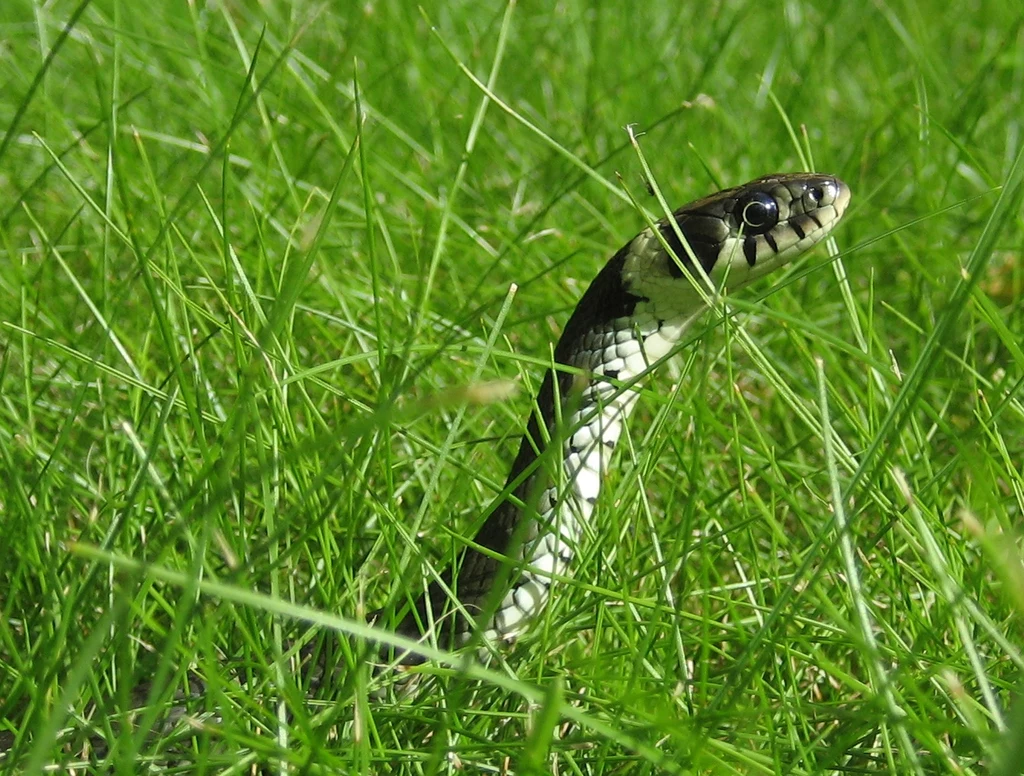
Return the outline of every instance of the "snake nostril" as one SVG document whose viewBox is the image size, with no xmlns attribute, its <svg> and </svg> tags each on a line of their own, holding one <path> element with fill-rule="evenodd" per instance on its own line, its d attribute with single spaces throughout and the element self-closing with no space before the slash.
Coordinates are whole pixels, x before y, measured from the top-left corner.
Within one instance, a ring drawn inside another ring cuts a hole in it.
<svg viewBox="0 0 1024 776">
<path fill-rule="evenodd" d="M 820 186 L 813 186 L 808 191 L 808 197 L 812 202 L 817 203 L 821 202 L 825 195 L 824 189 Z"/>
</svg>

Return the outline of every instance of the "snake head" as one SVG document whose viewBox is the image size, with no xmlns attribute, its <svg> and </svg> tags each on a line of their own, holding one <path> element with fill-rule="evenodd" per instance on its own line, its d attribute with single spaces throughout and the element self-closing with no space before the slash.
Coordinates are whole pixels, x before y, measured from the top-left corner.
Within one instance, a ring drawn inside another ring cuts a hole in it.
<svg viewBox="0 0 1024 776">
<path fill-rule="evenodd" d="M 622 273 L 630 294 L 654 301 L 659 298 L 695 294 L 693 282 L 704 282 L 695 268 L 695 261 L 716 287 L 723 285 L 733 290 L 786 263 L 823 240 L 843 217 L 852 195 L 848 186 L 835 176 L 811 173 L 769 175 L 693 202 L 674 212 L 672 218 L 657 223 L 657 234 L 650 228 L 634 238 Z"/>
</svg>

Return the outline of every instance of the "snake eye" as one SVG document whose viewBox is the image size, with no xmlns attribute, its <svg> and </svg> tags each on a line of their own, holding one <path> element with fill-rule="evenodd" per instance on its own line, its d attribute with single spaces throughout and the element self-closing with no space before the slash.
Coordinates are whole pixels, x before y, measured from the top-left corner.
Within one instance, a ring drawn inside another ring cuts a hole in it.
<svg viewBox="0 0 1024 776">
<path fill-rule="evenodd" d="M 749 235 L 763 234 L 773 228 L 778 222 L 779 215 L 777 202 L 773 196 L 763 192 L 753 192 L 740 200 L 737 204 L 735 211 L 740 215 L 744 232 Z"/>
</svg>

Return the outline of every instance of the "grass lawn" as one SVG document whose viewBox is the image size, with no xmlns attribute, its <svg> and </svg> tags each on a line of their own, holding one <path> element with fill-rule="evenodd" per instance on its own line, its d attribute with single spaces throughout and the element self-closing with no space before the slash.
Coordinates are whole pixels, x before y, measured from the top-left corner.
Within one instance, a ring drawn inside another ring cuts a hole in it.
<svg viewBox="0 0 1024 776">
<path fill-rule="evenodd" d="M 1024 10 L 1019 3 L 628 2 L 412 3 L 3 0 L 0 12 L 0 744 L 0 773 L 83 772 L 490 774 L 1019 774 L 1024 762 L 1024 550 L 1024 216 Z M 592 540 L 530 634 L 481 665 L 459 655 L 425 664 L 411 683 L 369 670 L 366 614 L 421 589 L 474 533 L 497 497 L 555 338 L 591 277 L 645 222 L 631 199 L 657 216 L 627 124 L 671 206 L 767 173 L 813 168 L 842 176 L 855 196 L 834 244 L 728 299 L 646 384 L 599 500 Z M 332 673 L 311 690 L 293 664 L 296 637 L 327 653 Z M 192 675 L 204 678 L 205 692 L 174 713 Z"/>
</svg>

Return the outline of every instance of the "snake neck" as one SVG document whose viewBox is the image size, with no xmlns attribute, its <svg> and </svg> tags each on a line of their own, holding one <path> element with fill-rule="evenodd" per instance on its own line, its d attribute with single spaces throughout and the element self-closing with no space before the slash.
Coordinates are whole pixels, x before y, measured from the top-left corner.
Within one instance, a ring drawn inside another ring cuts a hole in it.
<svg viewBox="0 0 1024 776">
<path fill-rule="evenodd" d="M 583 538 L 587 535 L 608 463 L 637 399 L 638 381 L 653 363 L 668 353 L 687 328 L 704 310 L 704 305 L 692 299 L 674 308 L 631 293 L 622 282 L 624 261 L 633 244 L 632 240 L 609 262 L 587 290 L 565 328 L 554 352 L 556 367 L 547 373 L 505 488 L 513 487 L 514 500 L 505 501 L 483 526 L 476 542 L 516 560 L 509 568 L 511 584 L 487 623 L 479 623 L 487 640 L 511 639 L 544 607 L 557 577 L 566 575 Z M 560 448 L 560 455 L 547 454 Z"/>
<path fill-rule="evenodd" d="M 586 535 L 608 463 L 636 399 L 637 380 L 652 363 L 666 354 L 704 307 L 690 303 L 686 313 L 662 307 L 630 292 L 623 283 L 623 269 L 632 240 L 611 259 L 590 285 L 568 321 L 554 351 L 555 368 L 546 373 L 506 483 L 510 495 L 490 515 L 456 565 L 435 582 L 398 629 L 409 636 L 419 636 L 423 625 L 450 611 L 448 590 L 452 591 L 488 640 L 511 639 L 543 608 L 555 578 L 566 574 L 582 539 Z M 447 647 L 465 643 L 473 631 L 473 623 L 457 610 L 441 621 L 438 641 Z M 493 591 L 505 591 L 500 601 L 488 600 Z M 508 558 L 504 562 L 477 547 Z"/>
</svg>

